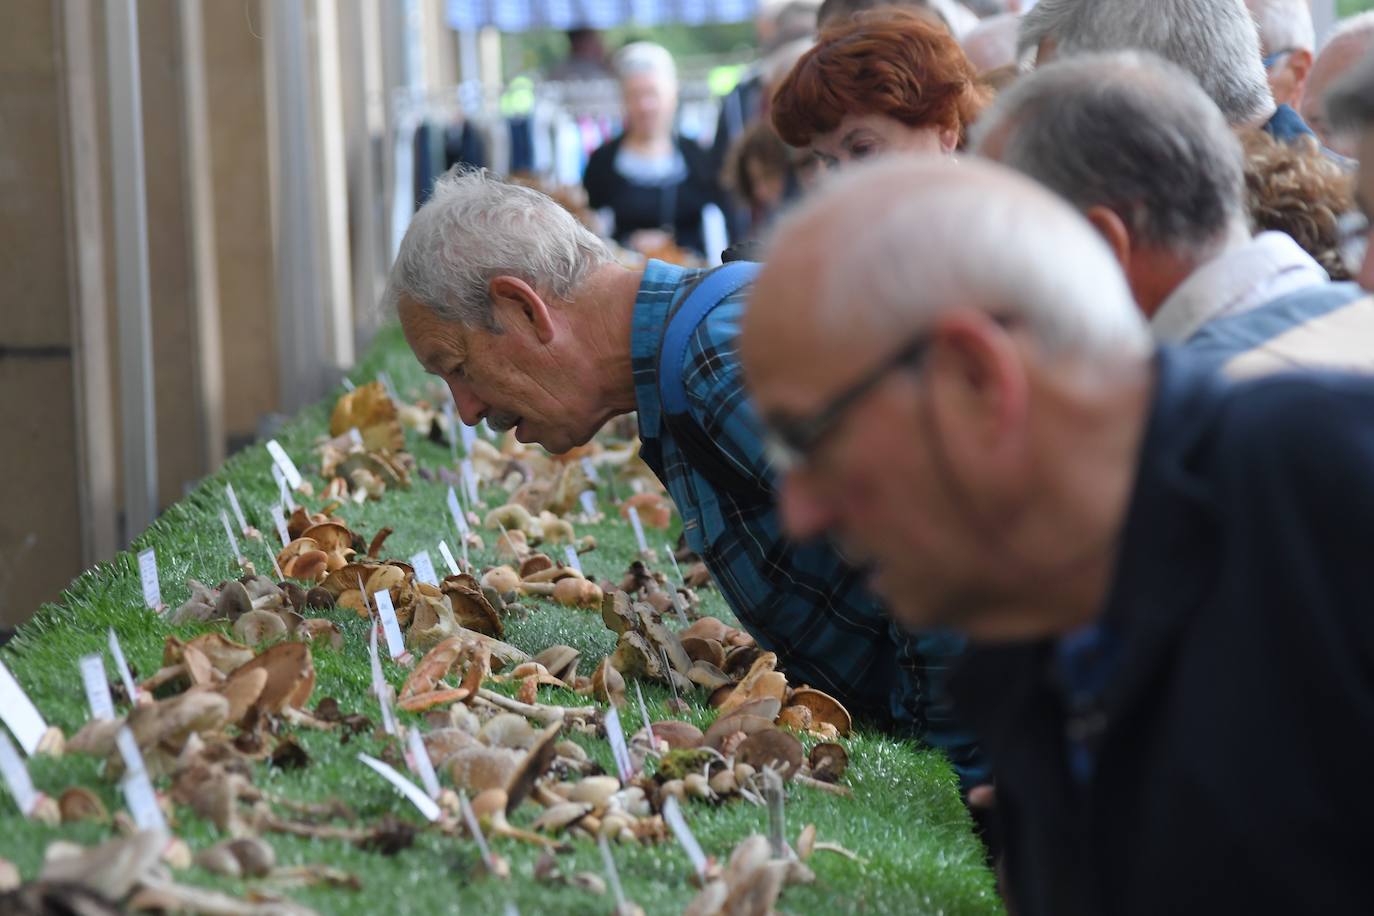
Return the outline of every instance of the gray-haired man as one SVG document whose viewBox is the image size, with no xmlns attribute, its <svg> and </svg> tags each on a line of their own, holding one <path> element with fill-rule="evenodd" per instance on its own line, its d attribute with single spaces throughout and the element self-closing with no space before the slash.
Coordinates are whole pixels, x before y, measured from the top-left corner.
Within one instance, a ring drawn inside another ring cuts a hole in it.
<svg viewBox="0 0 1374 916">
<path fill-rule="evenodd" d="M 1326 327 L 1327 315 L 1360 300 L 1357 315 L 1372 311 L 1355 284 L 1333 284 L 1322 267 L 1284 233 L 1266 232 L 1251 238 L 1244 203 L 1243 155 L 1238 140 L 1215 105 L 1186 72 L 1154 56 L 1138 52 L 1077 55 L 1043 66 L 1008 89 L 976 127 L 974 143 L 981 153 L 1031 176 L 1076 205 L 1106 240 L 1122 266 L 1139 307 L 1148 318 L 1156 341 L 1187 345 L 1234 374 L 1256 374 L 1296 363 L 1368 368 L 1370 358 L 1351 352 L 1344 332 Z M 1288 350 L 1291 334 L 1303 338 L 1301 351 Z"/>
</svg>

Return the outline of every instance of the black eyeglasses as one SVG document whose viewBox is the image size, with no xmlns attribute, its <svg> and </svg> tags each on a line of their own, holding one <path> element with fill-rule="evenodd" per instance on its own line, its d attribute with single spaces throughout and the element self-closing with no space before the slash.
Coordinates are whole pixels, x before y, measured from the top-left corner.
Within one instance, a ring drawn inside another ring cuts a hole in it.
<svg viewBox="0 0 1374 916">
<path fill-rule="evenodd" d="M 802 465 L 849 410 L 878 386 L 888 374 L 900 368 L 915 368 L 920 364 L 930 344 L 930 334 L 922 330 L 898 350 L 836 396 L 826 405 L 810 417 L 793 420 L 774 420 L 769 423 L 765 435 L 765 447 L 772 466 L 779 473 L 785 473 Z"/>
</svg>

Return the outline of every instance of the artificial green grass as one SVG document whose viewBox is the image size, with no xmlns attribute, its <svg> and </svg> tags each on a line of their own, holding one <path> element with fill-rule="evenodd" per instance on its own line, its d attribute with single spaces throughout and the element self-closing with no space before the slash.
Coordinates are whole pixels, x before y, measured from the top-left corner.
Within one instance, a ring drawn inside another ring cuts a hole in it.
<svg viewBox="0 0 1374 916">
<path fill-rule="evenodd" d="M 862 863 L 821 851 L 810 860 L 818 881 L 786 889 L 779 906 L 791 913 L 898 913 L 993 914 L 1003 910 L 948 762 L 937 754 L 863 728 L 846 741 L 853 762 L 844 780 L 854 797 L 838 798 L 799 786 L 788 787 L 787 832 L 793 842 L 804 824 L 816 823 L 820 840 L 838 843 L 862 856 Z M 77 666 L 80 655 L 104 651 L 107 627 L 115 626 L 130 664 L 145 676 L 158 668 L 167 634 L 193 635 L 201 626 L 175 628 L 143 608 L 134 554 L 150 546 L 157 551 L 163 599 L 173 609 L 188 597 L 187 577 L 212 584 L 237 574 L 219 519 L 226 482 L 232 482 L 246 512 L 271 545 L 278 542 L 267 509 L 276 495 L 265 450 L 258 445 L 239 454 L 160 517 L 126 553 L 77 577 L 57 604 L 45 605 L 0 655 L 49 721 L 71 736 L 88 717 Z M 329 914 L 499 912 L 511 903 L 522 913 L 605 913 L 614 908 L 611 897 L 536 882 L 531 875 L 539 852 L 517 842 L 495 839 L 493 848 L 512 863 L 510 881 L 482 876 L 474 843 L 421 830 L 414 845 L 391 857 L 363 851 L 349 844 L 267 834 L 281 864 L 327 863 L 360 876 L 362 891 L 317 887 L 285 890 L 289 898 Z M 366 823 L 388 814 L 420 826 L 424 819 L 387 784 L 355 759 L 358 752 L 385 754 L 387 742 L 367 733 L 341 744 L 339 734 L 301 729 L 294 734 L 312 760 L 304 769 L 255 768 L 255 785 L 301 801 L 342 800 Z M 410 491 L 389 491 L 381 501 L 343 507 L 338 514 L 367 538 L 384 524 L 395 528 L 384 555 L 403 558 L 426 548 L 442 571 L 437 540 L 457 543 L 446 509 L 444 484 L 416 479 Z M 685 854 L 671 841 L 657 846 L 615 845 L 614 852 L 627 895 L 651 914 L 680 912 L 693 895 Z M 615 645 L 597 613 L 571 610 L 530 599 L 528 616 L 507 620 L 507 640 L 532 654 L 556 642 L 581 650 L 580 672 L 588 673 Z M 325 696 L 381 722 L 369 685 L 366 623 L 348 611 L 329 612 L 345 634 L 343 651 L 315 647 L 316 688 L 310 706 Z M 0 801 L 5 811 L 0 850 L 28 879 L 38 875 L 46 845 L 57 838 L 90 844 L 110 837 L 110 827 L 85 824 L 49 828 L 23 820 L 9 801 Z M 765 810 L 739 800 L 725 805 L 689 804 L 685 813 L 707 854 L 723 859 L 744 836 L 767 829 Z M 92 757 L 33 758 L 30 770 L 37 787 L 53 797 L 74 784 L 95 788 L 113 813 L 123 799 Z M 352 376 L 364 382 L 385 368 L 405 397 L 430 386 L 395 329 L 388 329 Z M 631 531 L 615 519 L 577 532 L 596 536 L 600 548 L 582 559 L 588 576 L 618 580 L 636 550 Z M 331 401 L 303 410 L 277 437 L 305 473 L 316 461 L 312 444 L 326 427 Z M 174 829 L 196 850 L 220 839 L 214 826 L 179 808 Z M 603 872 L 595 845 L 581 841 L 559 859 L 562 872 Z M 264 883 L 224 879 L 194 868 L 179 879 L 241 894 Z M 409 446 L 423 468 L 448 464 L 449 451 L 408 432 Z M 644 684 L 651 717 L 665 719 L 666 688 Z M 606 742 L 578 736 L 594 760 L 614 772 Z M 261 571 L 271 572 L 265 547 L 253 541 L 240 543 Z M 704 592 L 705 610 L 732 621 L 717 593 Z M 714 716 L 698 696 L 691 719 L 703 726 Z M 538 808 L 527 803 L 512 820 L 519 825 L 533 820 Z M 637 704 L 622 710 L 629 731 L 639 728 Z M 541 700 L 581 706 L 583 697 L 550 694 Z M 399 688 L 405 672 L 384 661 L 388 680 Z M 420 723 L 417 717 L 399 712 L 402 722 Z"/>
</svg>

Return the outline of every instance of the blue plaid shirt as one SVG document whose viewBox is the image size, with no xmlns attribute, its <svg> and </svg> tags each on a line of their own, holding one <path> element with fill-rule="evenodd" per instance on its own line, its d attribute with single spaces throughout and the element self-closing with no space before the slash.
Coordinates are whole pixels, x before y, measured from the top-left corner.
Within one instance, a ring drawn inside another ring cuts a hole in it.
<svg viewBox="0 0 1374 916">
<path fill-rule="evenodd" d="M 945 686 L 951 665 L 963 648 L 962 640 L 951 636 L 910 636 L 898 629 L 863 583 L 863 574 L 849 565 L 827 543 L 794 544 L 783 536 L 776 504 L 721 491 L 696 470 L 663 424 L 658 382 L 660 343 L 671 313 L 704 273 L 649 260 L 634 308 L 631 348 L 642 457 L 661 479 L 681 512 L 687 542 L 704 560 L 733 611 L 760 646 L 775 653 L 793 684 L 808 683 L 841 698 L 852 711 L 872 716 L 925 739 L 950 757 L 966 786 L 987 777 L 970 736 L 959 729 L 953 719 Z M 764 454 L 761 423 L 745 393 L 737 352 L 739 325 L 750 289 L 746 287 L 713 310 L 691 337 L 682 368 L 691 416 L 734 469 L 775 491 L 775 477 Z"/>
</svg>

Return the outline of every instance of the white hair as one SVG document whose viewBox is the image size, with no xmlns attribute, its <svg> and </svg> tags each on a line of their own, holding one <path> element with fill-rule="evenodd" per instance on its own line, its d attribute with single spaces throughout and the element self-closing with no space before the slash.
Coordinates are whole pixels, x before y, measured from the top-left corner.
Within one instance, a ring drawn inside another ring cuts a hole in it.
<svg viewBox="0 0 1374 916">
<path fill-rule="evenodd" d="M 1262 51 L 1266 55 L 1295 50 L 1316 51 L 1315 29 L 1308 0 L 1246 0 L 1259 31 Z"/>
<path fill-rule="evenodd" d="M 1049 355 L 1075 355 L 1110 366 L 1124 356 L 1143 355 L 1152 349 L 1151 337 L 1114 256 L 1087 222 L 1059 198 L 1025 178 L 999 166 L 975 160 L 889 157 L 845 171 L 829 181 L 782 223 L 780 238 L 796 227 L 818 228 L 826 237 L 818 282 L 822 295 L 818 319 L 824 332 L 844 339 L 856 333 L 890 335 L 923 326 L 945 311 L 976 306 L 995 316 L 1022 321 Z M 855 199 L 883 199 L 883 206 L 856 207 Z"/>
<path fill-rule="evenodd" d="M 1374 30 L 1374 9 L 1340 20 L 1327 36 L 1321 49 L 1325 50 L 1334 44 L 1341 43 L 1355 37 L 1367 39 Z"/>
<path fill-rule="evenodd" d="M 1018 48 L 1022 57 L 1035 50 L 1046 38 L 1054 41 L 1057 55 L 1134 49 L 1153 52 L 1192 74 L 1233 126 L 1250 126 L 1272 115 L 1275 105 L 1260 55 L 1257 28 L 1243 0 L 1042 0 L 1023 17 Z"/>
<path fill-rule="evenodd" d="M 496 276 L 514 276 L 542 293 L 569 301 L 594 269 L 612 260 L 606 244 L 552 199 L 536 190 L 504 182 L 485 170 L 454 169 L 437 181 L 431 198 L 412 218 L 391 271 L 382 307 L 392 313 L 404 298 L 431 309 L 441 319 L 491 331 L 501 330 L 493 315 L 489 284 Z"/>
<path fill-rule="evenodd" d="M 622 80 L 630 76 L 645 73 L 651 73 L 673 84 L 677 83 L 677 68 L 671 53 L 661 45 L 646 41 L 628 43 L 616 53 L 613 61 L 616 74 Z"/>
</svg>

